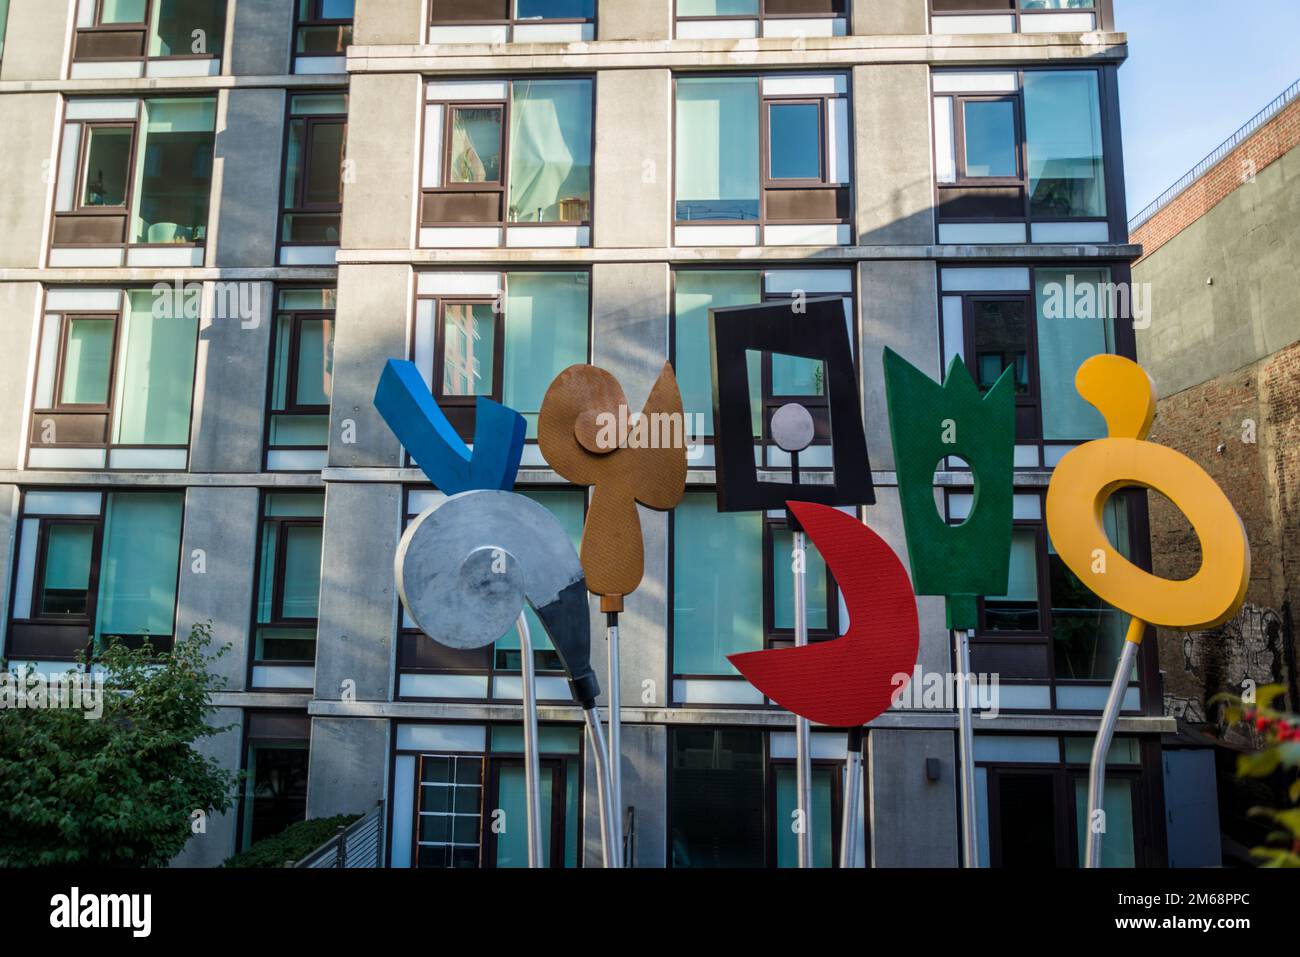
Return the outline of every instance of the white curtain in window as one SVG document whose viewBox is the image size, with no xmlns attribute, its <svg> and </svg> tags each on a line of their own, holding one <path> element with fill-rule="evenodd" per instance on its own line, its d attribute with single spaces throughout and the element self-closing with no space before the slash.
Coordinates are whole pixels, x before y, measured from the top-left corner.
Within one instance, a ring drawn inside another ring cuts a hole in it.
<svg viewBox="0 0 1300 957">
<path fill-rule="evenodd" d="M 729 201 L 735 204 L 737 214 L 726 218 L 748 218 L 743 213 L 752 207 L 755 213 L 759 194 L 759 89 L 757 77 L 682 79 L 677 82 L 676 164 L 678 201 Z"/>
<path fill-rule="evenodd" d="M 109 496 L 106 509 L 99 586 L 96 635 L 136 635 L 171 636 L 173 632 L 183 506 L 183 497 L 178 493 L 117 493 Z"/>
<path fill-rule="evenodd" d="M 187 445 L 189 440 L 198 319 L 184 316 L 171 317 L 166 309 L 154 316 L 155 295 L 150 291 L 134 291 L 130 294 L 118 377 L 114 443 L 130 445 Z"/>
<path fill-rule="evenodd" d="M 531 80 L 512 83 L 510 138 L 510 220 L 524 222 L 570 221 L 589 218 L 591 170 L 591 83 L 587 80 Z"/>
</svg>

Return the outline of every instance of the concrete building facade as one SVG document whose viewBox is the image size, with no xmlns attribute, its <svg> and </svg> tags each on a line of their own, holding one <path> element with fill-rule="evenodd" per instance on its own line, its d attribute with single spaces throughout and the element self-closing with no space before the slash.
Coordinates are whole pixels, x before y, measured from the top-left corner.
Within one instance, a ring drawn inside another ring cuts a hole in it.
<svg viewBox="0 0 1300 957">
<path fill-rule="evenodd" d="M 1055 462 L 1104 428 L 1071 388 L 1077 363 L 1101 350 L 1135 354 L 1129 320 L 1057 303 L 1063 290 L 1126 280 L 1140 249 L 1127 241 L 1116 71 L 1128 53 L 1108 1 L 776 0 L 728 5 L 701 0 L 473 0 L 228 0 L 223 4 L 11 0 L 0 70 L 0 303 L 10 346 L 1 368 L 0 485 L 5 658 L 57 669 L 79 648 L 116 637 L 164 642 L 205 620 L 232 652 L 219 661 L 222 733 L 206 746 L 250 777 L 236 809 L 193 838 L 177 863 L 209 866 L 298 818 L 365 812 L 382 801 L 391 866 L 509 866 L 521 860 L 519 646 L 509 635 L 480 655 L 449 654 L 406 626 L 390 568 L 401 529 L 436 496 L 370 403 L 385 359 L 413 359 L 456 426 L 472 435 L 472 396 L 488 393 L 534 420 L 547 382 L 574 361 L 614 372 L 638 409 L 665 360 L 676 366 L 687 410 L 708 419 L 707 308 L 820 294 L 842 297 L 852 333 L 877 500 L 860 517 L 905 555 L 880 365 L 886 345 L 936 378 L 959 355 L 983 384 L 1017 368 L 1016 524 L 1011 592 L 984 600 L 972 668 L 999 677 L 998 711 L 975 721 L 981 864 L 1073 865 L 1080 857 L 1087 757 L 1124 628 L 1058 561 L 1045 534 L 1042 499 Z M 786 865 L 792 858 L 794 720 L 739 678 L 724 656 L 792 640 L 782 575 L 789 534 L 779 517 L 718 515 L 707 442 L 673 514 L 641 510 L 647 572 L 622 617 L 623 774 L 634 866 Z M 871 866 L 957 866 L 960 853 L 954 706 L 936 691 L 888 711 L 867 731 L 864 810 L 854 834 Z M 1108 864 L 1164 865 L 1166 843 L 1160 735 L 1167 730 L 1153 649 L 1145 649 L 1121 718 L 1107 786 Z M 550 861 L 567 867 L 600 862 L 593 764 L 551 651 L 537 653 Z M 817 863 L 834 864 L 847 733 L 814 730 Z M 586 499 L 545 465 L 531 434 L 517 483 L 578 536 Z M 949 676 L 954 666 L 941 598 L 919 598 L 921 676 Z M 772 355 L 761 359 L 763 397 L 817 394 L 817 370 Z M 848 626 L 833 581 L 812 566 L 812 638 L 832 639 Z M 955 522 L 971 507 L 971 472 L 952 460 L 936 463 L 936 506 Z M 1109 509 L 1112 539 L 1147 563 L 1146 505 L 1132 496 Z M 766 467 L 789 465 L 764 444 Z"/>
</svg>

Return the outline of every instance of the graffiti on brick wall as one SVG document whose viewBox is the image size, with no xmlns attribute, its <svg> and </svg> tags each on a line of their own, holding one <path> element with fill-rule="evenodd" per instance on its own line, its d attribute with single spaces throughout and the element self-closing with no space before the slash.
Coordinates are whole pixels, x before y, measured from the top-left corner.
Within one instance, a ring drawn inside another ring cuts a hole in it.
<svg viewBox="0 0 1300 957">
<path fill-rule="evenodd" d="M 1282 618 L 1275 610 L 1247 603 L 1236 616 L 1214 629 L 1182 633 L 1183 668 L 1189 679 L 1179 683 L 1183 689 L 1196 688 L 1199 693 L 1192 695 L 1165 694 L 1164 713 L 1195 724 L 1214 723 L 1222 733 L 1226 729 L 1217 708 L 1208 708 L 1206 703 L 1215 695 L 1222 692 L 1241 694 L 1251 681 L 1256 686 L 1288 682 L 1287 659 Z"/>
</svg>

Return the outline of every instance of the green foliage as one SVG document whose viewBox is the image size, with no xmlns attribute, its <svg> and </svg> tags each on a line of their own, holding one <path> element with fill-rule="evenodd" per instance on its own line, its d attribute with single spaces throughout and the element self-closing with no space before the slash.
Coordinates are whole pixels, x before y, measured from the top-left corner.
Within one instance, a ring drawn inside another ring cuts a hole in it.
<svg viewBox="0 0 1300 957">
<path fill-rule="evenodd" d="M 339 826 L 347 827 L 361 817 L 354 814 L 300 821 L 290 826 L 280 833 L 257 842 L 244 851 L 227 859 L 222 866 L 229 868 L 261 868 L 282 867 L 289 861 L 297 861 L 335 835 Z"/>
<path fill-rule="evenodd" d="M 1287 797 L 1293 805 L 1300 804 L 1300 717 L 1273 709 L 1271 705 L 1286 690 L 1280 685 L 1270 685 L 1256 690 L 1253 702 L 1226 694 L 1214 696 L 1210 703 L 1225 702 L 1225 718 L 1230 723 L 1245 723 L 1264 736 L 1265 746 L 1262 750 L 1238 756 L 1238 778 L 1264 779 L 1283 774 L 1283 781 L 1289 778 Z M 1300 868 L 1300 806 L 1281 809 L 1257 805 L 1249 810 L 1250 815 L 1270 822 L 1277 828 L 1269 833 L 1263 846 L 1252 848 L 1251 853 L 1265 868 Z"/>
<path fill-rule="evenodd" d="M 239 776 L 196 751 L 193 743 L 227 729 L 207 724 L 215 710 L 209 696 L 225 683 L 208 672 L 209 661 L 226 653 L 228 646 L 209 656 L 211 624 L 198 624 L 167 653 L 158 654 L 147 644 L 135 651 L 114 643 L 94 662 L 106 672 L 102 717 L 89 718 L 78 708 L 0 708 L 0 861 L 0 867 L 65 866 L 120 867 L 164 867 L 192 836 L 191 821 L 195 810 L 209 815 L 229 809 Z"/>
</svg>

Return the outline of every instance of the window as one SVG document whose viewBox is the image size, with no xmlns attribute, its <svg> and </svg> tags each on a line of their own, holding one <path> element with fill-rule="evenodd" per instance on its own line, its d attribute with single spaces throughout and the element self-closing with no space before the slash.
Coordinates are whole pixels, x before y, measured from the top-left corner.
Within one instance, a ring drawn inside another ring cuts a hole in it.
<svg viewBox="0 0 1300 957">
<path fill-rule="evenodd" d="M 1097 29 L 1111 29 L 1110 0 L 931 0 L 931 31 L 937 34 L 971 34 L 1023 32 L 1028 33 L 1055 33 L 1088 32 Z"/>
<path fill-rule="evenodd" d="M 332 391 L 334 316 L 337 294 L 333 288 L 307 288 L 292 287 L 278 289 L 276 322 L 273 337 L 272 367 L 266 442 L 266 467 L 272 471 L 317 471 L 325 465 L 328 440 L 329 405 Z"/>
<path fill-rule="evenodd" d="M 352 41 L 355 0 L 296 0 L 296 17 L 293 73 L 342 73 L 346 71 L 345 59 L 346 51 Z"/>
<path fill-rule="evenodd" d="M 459 43 L 554 42 L 589 41 L 595 39 L 596 0 L 431 0 L 428 43 Z"/>
<path fill-rule="evenodd" d="M 849 269 L 695 270 L 675 271 L 671 353 L 686 413 L 699 416 L 703 424 L 702 434 L 710 443 L 714 433 L 708 319 L 709 309 L 781 301 L 797 302 L 799 298 L 842 295 L 852 340 L 853 278 Z M 748 356 L 748 375 L 756 444 L 762 447 L 762 461 L 770 468 L 789 468 L 790 456 L 771 443 L 768 425 L 775 410 L 794 398 L 810 410 L 818 427 L 813 446 L 799 455 L 800 469 L 828 468 L 832 465 L 829 431 L 829 407 L 825 392 L 825 376 L 822 361 L 776 354 L 751 352 Z M 713 466 L 712 446 L 705 448 L 701 466 Z M 792 310 L 791 322 L 799 322 L 799 313 Z"/>
<path fill-rule="evenodd" d="M 156 651 L 170 650 L 175 628 L 176 595 L 184 498 L 182 493 L 27 490 L 22 496 L 11 623 L 5 656 L 11 660 L 72 661 L 78 653 L 100 651 L 108 641 L 121 641 L 135 648 L 147 638 Z"/>
<path fill-rule="evenodd" d="M 280 261 L 282 265 L 333 264 L 340 239 L 343 177 L 347 122 L 347 97 L 345 93 L 291 95 L 285 151 Z"/>
<path fill-rule="evenodd" d="M 52 288 L 47 291 L 42 322 L 27 458 L 28 468 L 184 470 L 187 466 L 199 317 L 177 304 L 169 286 L 164 291 Z"/>
<path fill-rule="evenodd" d="M 676 37 L 680 39 L 695 38 L 808 37 L 821 36 L 844 36 L 848 31 L 848 0 L 676 0 Z"/>
<path fill-rule="evenodd" d="M 590 302 L 588 272 L 548 272 L 493 273 L 421 273 L 417 281 L 418 293 L 413 353 L 416 364 L 448 418 L 467 442 L 472 440 L 476 399 L 480 394 L 509 406 L 525 416 L 529 443 L 536 439 L 537 418 L 543 397 L 553 378 L 570 365 L 587 362 L 589 350 Z M 523 464 L 543 464 L 536 447 L 526 448 Z"/>
<path fill-rule="evenodd" d="M 511 868 L 527 866 L 527 825 L 522 730 L 516 725 L 490 726 L 398 725 L 394 805 L 406 804 L 414 811 L 413 820 L 394 811 L 392 865 L 426 868 Z M 542 857 L 546 867 L 580 867 L 582 787 L 582 728 L 572 726 L 542 725 L 539 730 Z"/>
<path fill-rule="evenodd" d="M 976 809 L 981 866 L 1029 869 L 1080 866 L 1086 846 L 1088 768 L 1093 740 L 1089 738 L 976 735 L 974 742 Z M 1103 803 L 1108 825 L 1102 853 L 1102 867 L 1152 866 L 1158 862 L 1147 859 L 1144 820 L 1148 800 L 1142 778 L 1148 772 L 1141 742 L 1134 737 L 1116 737 L 1108 754 Z"/>
<path fill-rule="evenodd" d="M 795 766 L 793 762 L 794 735 L 743 728 L 702 728 L 670 727 L 671 756 L 668 803 L 669 823 L 669 859 L 672 867 L 796 867 L 798 863 L 798 837 L 792 826 L 797 802 Z M 839 858 L 845 750 L 845 734 L 823 732 L 813 735 L 812 809 L 814 867 L 835 867 Z"/>
<path fill-rule="evenodd" d="M 1101 103 L 1103 83 L 1111 83 L 1104 70 L 1076 69 L 966 72 L 943 70 L 933 73 L 940 242 L 1108 242 L 1110 238 Z"/>
<path fill-rule="evenodd" d="M 514 627 L 489 647 L 466 650 L 451 649 L 437 643 L 418 630 L 403 609 L 398 642 L 398 698 L 423 700 L 490 699 L 519 700 L 521 696 L 520 673 L 522 664 L 518 633 Z M 539 700 L 571 701 L 572 696 L 560 661 L 541 622 L 530 607 L 523 612 L 528 620 L 536 670 Z M 575 548 L 579 547 L 585 519 L 585 492 L 577 488 L 523 490 L 525 495 L 548 509 L 568 532 Z M 407 523 L 413 520 L 434 502 L 440 494 L 429 489 L 412 489 L 407 492 Z"/>
<path fill-rule="evenodd" d="M 421 246 L 585 246 L 590 244 L 592 137 L 592 80 L 551 78 L 513 81 L 432 81 L 428 86 L 422 165 Z"/>
<path fill-rule="evenodd" d="M 672 578 L 672 630 L 670 639 L 674 702 L 686 704 L 765 704 L 760 693 L 738 676 L 727 655 L 793 644 L 793 581 L 791 568 L 792 538 L 782 517 L 740 512 L 718 512 L 714 493 L 691 491 L 674 511 L 671 528 Z M 827 640 L 840 635 L 838 590 L 815 546 L 807 540 L 805 556 L 809 641 Z"/>
<path fill-rule="evenodd" d="M 66 106 L 52 228 L 50 266 L 201 266 L 207 229 L 215 129 L 215 102 L 214 98 L 134 100 L 70 99 Z"/>
<path fill-rule="evenodd" d="M 242 770 L 246 773 L 240 805 L 239 850 L 244 850 L 257 841 L 278 834 L 291 825 L 305 819 L 310 747 L 310 718 L 304 714 L 280 712 L 250 712 L 246 716 L 244 761 Z"/>
<path fill-rule="evenodd" d="M 959 354 L 983 391 L 989 389 L 1006 369 L 1012 368 L 1016 395 L 1016 431 L 1021 467 L 1053 466 L 1072 444 L 1106 436 L 1104 420 L 1074 389 L 1074 375 L 1085 360 L 1097 354 L 1132 354 L 1131 324 L 1115 320 L 1132 315 L 1127 284 L 1112 281 L 1112 267 L 1064 268 L 1045 267 L 945 268 L 941 269 L 944 367 Z"/>
<path fill-rule="evenodd" d="M 1036 493 L 1017 493 L 1014 502 L 1014 522 L 1008 589 L 1005 595 L 984 597 L 979 601 L 980 619 L 972 649 L 973 671 L 1001 672 L 1003 709 L 1009 710 L 1097 711 L 1103 704 L 1125 636 L 1128 617 L 1100 601 L 1065 565 L 1052 547 L 1043 519 L 1042 498 Z M 1109 540 L 1120 553 L 1133 561 L 1132 534 L 1127 495 L 1121 492 L 1109 499 L 1102 516 Z M 972 496 L 968 492 L 947 493 L 948 520 L 958 523 L 968 515 Z M 1125 704 L 1127 711 L 1137 709 L 1139 689 L 1135 683 Z M 1131 681 L 1138 682 L 1140 672 L 1136 667 Z"/>
<path fill-rule="evenodd" d="M 267 689 L 309 689 L 313 687 L 321 565 L 322 528 L 325 495 L 317 492 L 272 492 L 263 497 L 257 569 L 257 601 L 255 610 L 253 655 L 250 666 L 251 687 Z"/>
<path fill-rule="evenodd" d="M 7 27 L 7 21 L 9 4 L 9 0 L 0 0 L 0 58 L 3 57 L 4 44 Z"/>
<path fill-rule="evenodd" d="M 842 245 L 850 243 L 850 158 L 846 76 L 838 74 L 821 76 L 794 75 L 677 77 L 676 83 L 676 205 L 676 243 L 722 245 Z"/>
<path fill-rule="evenodd" d="M 71 78 L 166 77 L 214 76 L 220 72 L 226 17 L 226 0 L 77 0 L 76 27 Z"/>
</svg>

